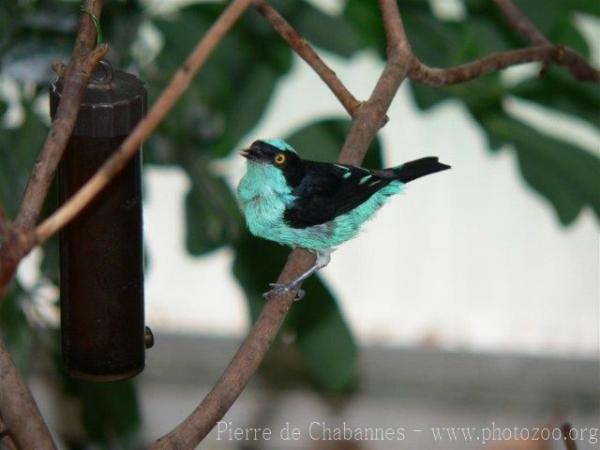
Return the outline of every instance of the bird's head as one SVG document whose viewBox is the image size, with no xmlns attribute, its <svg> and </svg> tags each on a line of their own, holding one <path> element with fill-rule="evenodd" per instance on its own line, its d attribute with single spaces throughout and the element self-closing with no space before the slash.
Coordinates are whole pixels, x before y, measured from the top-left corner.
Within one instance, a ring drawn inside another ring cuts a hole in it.
<svg viewBox="0 0 600 450">
<path fill-rule="evenodd" d="M 297 184 L 304 174 L 304 166 L 301 159 L 293 148 L 288 143 L 281 139 L 265 139 L 253 142 L 250 148 L 246 149 L 241 152 L 242 156 L 248 159 L 249 163 L 249 168 L 256 165 L 272 167 L 280 170 L 284 176 L 289 185 L 294 186 Z"/>
</svg>

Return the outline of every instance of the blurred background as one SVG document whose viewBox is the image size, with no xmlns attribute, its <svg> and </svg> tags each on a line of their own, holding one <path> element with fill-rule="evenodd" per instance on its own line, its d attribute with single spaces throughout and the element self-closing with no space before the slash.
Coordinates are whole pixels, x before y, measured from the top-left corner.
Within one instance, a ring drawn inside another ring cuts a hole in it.
<svg viewBox="0 0 600 450">
<path fill-rule="evenodd" d="M 202 447 L 209 449 L 388 449 L 563 448 L 562 442 L 497 442 L 513 439 L 515 433 L 487 440 L 483 430 L 556 425 L 568 418 L 576 429 L 587 429 L 579 448 L 599 448 L 600 398 L 600 334 L 598 228 L 600 213 L 600 91 L 596 85 L 578 82 L 563 70 L 528 64 L 452 88 L 428 88 L 404 82 L 388 114 L 390 118 L 363 164 L 368 167 L 391 166 L 430 154 L 453 166 L 451 171 L 411 183 L 405 193 L 391 200 L 357 238 L 335 251 L 328 267 L 304 284 L 308 295 L 295 305 L 274 346 L 254 380 Z M 261 294 L 284 266 L 288 249 L 249 236 L 235 201 L 235 188 L 246 167 L 237 152 L 258 138 L 285 137 L 307 159 L 334 161 L 350 126 L 346 113 L 319 78 L 299 59 L 256 11 L 250 10 L 221 44 L 175 108 L 144 147 L 144 207 L 146 262 L 146 321 L 156 335 L 144 373 L 132 381 L 98 385 L 68 380 L 60 370 L 57 240 L 33 252 L 21 266 L 8 298 L 0 305 L 0 331 L 21 370 L 25 373 L 62 449 L 140 448 L 168 431 L 189 414 L 220 375 L 264 302 Z M 68 61 L 79 16 L 79 3 L 71 1 L 10 1 L 0 4 L 0 203 L 13 218 L 33 163 L 48 129 L 48 87 L 55 77 L 49 66 L 54 59 Z M 101 22 L 113 66 L 136 74 L 146 83 L 151 103 L 223 7 L 223 2 L 106 1 Z M 384 37 L 376 1 L 272 1 L 273 5 L 316 49 L 358 99 L 367 98 L 383 66 Z M 525 45 L 488 0 L 401 0 L 399 4 L 414 52 L 428 65 L 449 66 L 497 51 Z M 548 0 L 541 9 L 536 0 L 517 0 L 518 4 L 551 40 L 576 49 L 598 66 L 600 62 L 600 6 L 596 0 Z M 402 440 L 326 440 L 326 430 L 345 425 L 354 429 L 403 429 Z M 272 439 L 232 439 L 229 430 L 271 428 Z M 281 430 L 299 427 L 300 439 L 284 439 Z M 48 199 L 47 212 L 56 207 L 56 191 Z"/>
</svg>

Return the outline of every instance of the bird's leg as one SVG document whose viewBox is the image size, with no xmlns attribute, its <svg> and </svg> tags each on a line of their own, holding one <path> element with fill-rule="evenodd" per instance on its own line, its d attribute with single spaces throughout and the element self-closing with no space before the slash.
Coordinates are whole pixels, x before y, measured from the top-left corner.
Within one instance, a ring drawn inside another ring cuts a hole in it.
<svg viewBox="0 0 600 450">
<path fill-rule="evenodd" d="M 290 283 L 270 283 L 271 290 L 265 293 L 265 298 L 271 294 L 284 294 L 293 291 L 297 291 L 297 295 L 295 301 L 297 301 L 304 297 L 305 292 L 301 289 L 299 287 L 303 281 L 329 264 L 331 257 L 332 248 L 315 252 L 317 257 L 314 265 L 313 266 Z"/>
</svg>

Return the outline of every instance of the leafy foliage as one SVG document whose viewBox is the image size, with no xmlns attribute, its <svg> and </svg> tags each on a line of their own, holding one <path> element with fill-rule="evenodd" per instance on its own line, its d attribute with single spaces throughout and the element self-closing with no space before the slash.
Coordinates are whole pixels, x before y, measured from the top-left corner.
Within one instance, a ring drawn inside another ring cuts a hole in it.
<svg viewBox="0 0 600 450">
<path fill-rule="evenodd" d="M 14 282 L 0 305 L 0 335 L 5 343 L 15 361 L 16 366 L 22 371 L 27 369 L 33 346 L 32 338 L 33 334 L 32 330 L 28 325 L 27 318 L 23 310 L 24 302 L 24 293 L 18 283 Z"/>
<path fill-rule="evenodd" d="M 201 255 L 227 245 L 235 251 L 234 273 L 245 292 L 251 317 L 255 320 L 263 304 L 262 292 L 276 277 L 288 251 L 280 246 L 248 236 L 232 189 L 216 171 L 214 162 L 229 155 L 260 121 L 280 80 L 292 68 L 292 51 L 257 12 L 249 11 L 227 36 L 176 107 L 145 146 L 145 164 L 179 166 L 188 176 L 191 185 L 185 197 L 186 248 L 191 254 Z M 593 85 L 577 82 L 562 69 L 548 69 L 542 78 L 528 78 L 510 86 L 496 73 L 460 86 L 438 88 L 410 85 L 418 107 L 428 110 L 447 100 L 460 101 L 487 134 L 490 150 L 508 149 L 516 156 L 524 180 L 554 207 L 562 224 L 572 224 L 582 209 L 591 207 L 600 218 L 599 159 L 574 144 L 547 136 L 507 113 L 503 103 L 510 96 L 579 118 L 591 126 L 600 128 L 600 91 Z M 20 81 L 25 114 L 23 123 L 14 129 L 0 128 L 0 203 L 13 218 L 30 169 L 46 135 L 46 126 L 33 111 L 33 98 L 45 91 L 53 76 L 49 68 L 52 59 L 68 60 L 79 13 L 75 3 L 53 0 L 33 0 L 26 2 L 3 2 L 0 8 L 0 74 Z M 217 3 L 192 4 L 172 15 L 154 16 L 135 1 L 107 2 L 101 19 L 105 38 L 111 45 L 110 58 L 114 66 L 141 73 L 153 101 L 201 36 L 215 20 L 224 5 Z M 493 52 L 522 46 L 526 43 L 507 26 L 490 0 L 464 0 L 466 20 L 442 20 L 432 13 L 429 0 L 403 0 L 399 3 L 414 52 L 427 64 L 442 67 L 459 64 Z M 304 285 L 310 294 L 294 307 L 284 325 L 321 388 L 337 391 L 346 389 L 354 383 L 357 346 L 334 296 L 319 277 L 313 277 Z M 371 0 L 349 0 L 340 18 L 327 15 L 307 1 L 291 2 L 280 0 L 272 4 L 316 47 L 348 58 L 360 50 L 373 50 L 384 57 L 385 39 L 377 3 Z M 64 389 L 82 404 L 82 419 L 91 440 L 108 445 L 116 439 L 126 448 L 131 448 L 141 420 L 133 382 L 97 385 L 68 381 Z M 539 0 L 517 0 L 519 4 L 550 39 L 589 55 L 587 43 L 574 24 L 574 12 L 600 16 L 600 3 L 596 0 L 548 0 L 541 9 Z M 326 161 L 335 160 L 349 126 L 349 121 L 325 120 L 307 125 L 286 138 L 308 158 Z M 26 294 L 15 284 L 0 308 L 0 330 L 22 370 L 26 368 L 31 349 L 31 332 L 19 298 Z M 132 57 L 131 44 L 139 38 L 142 25 L 152 25 L 162 37 L 163 46 L 156 60 L 141 66 Z M 56 281 L 57 241 L 46 246 L 42 269 L 44 275 Z M 380 146 L 375 142 L 364 166 L 380 167 Z M 7 106 L 0 100 L 0 118 Z"/>
<path fill-rule="evenodd" d="M 2 170 L 2 176 L 0 176 L 0 205 L 3 205 L 7 215 L 11 217 L 15 217 L 22 194 L 26 185 L 29 172 L 45 139 L 47 128 L 37 115 L 32 112 L 32 103 L 24 103 L 25 118 L 20 127 L 15 129 L 6 129 L 0 128 L 0 166 Z"/>
<path fill-rule="evenodd" d="M 66 394 L 77 397 L 81 406 L 81 421 L 91 441 L 108 444 L 108 448 L 133 448 L 137 432 L 141 424 L 141 417 L 134 384 L 131 380 L 107 383 L 97 383 L 74 380 L 64 376 Z"/>
<path fill-rule="evenodd" d="M 345 139 L 350 129 L 351 124 L 350 120 L 326 119 L 319 122 L 310 124 L 288 136 L 286 139 L 294 148 L 302 149 L 302 154 L 306 159 L 329 162 L 334 161 L 337 157 Z M 363 166 L 375 169 L 382 168 L 381 147 L 378 139 L 375 139 L 371 146 L 367 155 L 363 162 Z"/>
<path fill-rule="evenodd" d="M 185 167 L 193 185 L 185 196 L 186 247 L 189 253 L 199 255 L 215 249 L 234 241 L 239 235 L 243 226 L 241 216 L 236 199 L 224 180 L 216 176 L 210 171 L 206 161 L 196 160 Z"/>
<path fill-rule="evenodd" d="M 499 116 L 486 118 L 486 128 L 496 141 L 508 141 L 512 143 L 517 154 L 521 171 L 527 182 L 553 203 L 562 223 L 567 224 L 573 222 L 584 206 L 589 205 L 593 208 L 597 216 L 600 216 L 600 209 L 598 173 L 600 173 L 600 164 L 595 156 L 568 143 L 545 136 L 534 129 L 511 118 Z"/>
<path fill-rule="evenodd" d="M 541 79 L 526 79 L 513 86 L 503 83 L 499 73 L 491 74 L 465 84 L 441 88 L 411 84 L 416 103 L 423 109 L 429 109 L 446 100 L 453 99 L 461 101 L 487 134 L 491 151 L 507 146 L 515 151 L 525 181 L 552 204 L 561 223 L 568 225 L 573 223 L 582 209 L 589 206 L 600 219 L 600 183 L 597 176 L 600 170 L 600 160 L 576 145 L 550 138 L 512 117 L 506 112 L 503 103 L 506 98 L 513 97 L 535 102 L 541 106 L 576 116 L 596 127 L 600 126 L 598 108 L 600 91 L 592 84 L 579 82 L 563 70 L 551 67 Z M 426 64 L 443 67 L 461 64 L 494 52 L 522 46 L 524 42 L 507 26 L 492 2 L 484 0 L 465 0 L 468 18 L 463 21 L 446 21 L 436 18 L 429 9 L 429 2 L 413 0 L 403 3 L 402 11 L 406 30 L 414 51 Z M 573 11 L 597 12 L 597 2 L 580 1 L 576 5 L 558 0 L 547 2 L 542 9 L 536 0 L 521 0 L 517 3 L 551 41 L 566 45 L 588 56 L 589 50 L 586 42 L 574 24 Z M 344 14 L 358 29 L 364 17 L 368 17 L 368 27 L 362 28 L 365 41 L 378 46 L 383 51 L 384 36 L 381 21 L 377 20 L 378 8 L 376 2 L 356 1 L 348 3 Z M 588 170 L 583 171 L 574 170 L 585 164 Z"/>
</svg>

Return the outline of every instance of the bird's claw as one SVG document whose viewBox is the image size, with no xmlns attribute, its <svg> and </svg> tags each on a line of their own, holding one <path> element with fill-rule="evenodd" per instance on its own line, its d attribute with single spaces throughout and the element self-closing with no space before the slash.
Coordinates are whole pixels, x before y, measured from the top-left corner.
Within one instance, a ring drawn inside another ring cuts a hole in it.
<svg viewBox="0 0 600 450">
<path fill-rule="evenodd" d="M 272 288 L 263 294 L 264 298 L 268 298 L 273 295 L 285 295 L 291 292 L 295 292 L 296 296 L 294 301 L 298 301 L 302 299 L 305 295 L 305 291 L 299 288 L 293 283 L 286 284 L 282 283 L 271 283 L 268 285 Z"/>
</svg>

